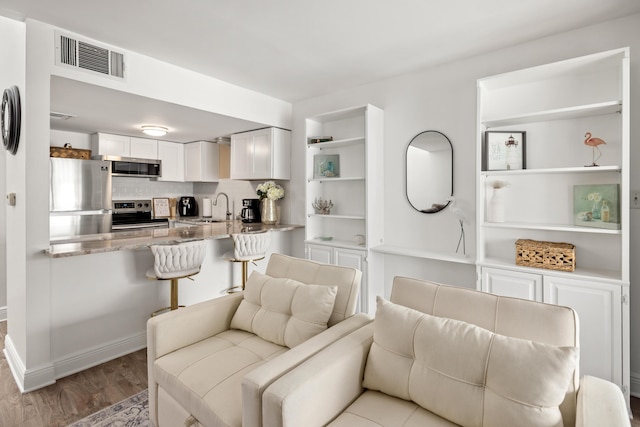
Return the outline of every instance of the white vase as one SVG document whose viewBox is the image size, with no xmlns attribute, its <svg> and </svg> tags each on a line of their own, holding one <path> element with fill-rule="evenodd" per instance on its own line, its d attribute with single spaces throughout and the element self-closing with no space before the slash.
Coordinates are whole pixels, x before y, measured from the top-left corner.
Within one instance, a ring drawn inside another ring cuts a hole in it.
<svg viewBox="0 0 640 427">
<path fill-rule="evenodd" d="M 276 224 L 277 220 L 277 204 L 275 200 L 267 199 L 269 198 L 265 198 L 261 200 L 260 205 L 261 222 L 265 224 L 269 224 L 271 225 Z"/>
<path fill-rule="evenodd" d="M 503 192 L 502 189 L 494 188 L 492 197 L 489 204 L 488 221 L 491 222 L 505 222 L 505 213 Z"/>
</svg>

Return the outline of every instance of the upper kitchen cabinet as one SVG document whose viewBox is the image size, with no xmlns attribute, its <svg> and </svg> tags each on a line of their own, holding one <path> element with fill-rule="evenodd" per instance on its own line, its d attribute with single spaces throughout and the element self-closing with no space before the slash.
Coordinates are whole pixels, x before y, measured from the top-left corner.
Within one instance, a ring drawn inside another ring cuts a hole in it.
<svg viewBox="0 0 640 427">
<path fill-rule="evenodd" d="M 158 181 L 162 181 L 181 182 L 185 181 L 185 167 L 184 152 L 185 144 L 165 141 L 158 141 L 158 158 L 162 163 L 162 177 L 158 177 Z"/>
<path fill-rule="evenodd" d="M 157 141 L 150 139 L 125 136 L 101 133 L 96 133 L 91 135 L 91 141 L 92 155 L 107 155 L 123 157 L 150 159 L 158 160 L 158 154 Z"/>
<path fill-rule="evenodd" d="M 221 159 L 224 164 L 224 156 L 220 156 L 220 144 L 207 141 L 198 141 L 193 143 L 184 144 L 184 173 L 185 181 L 194 182 L 217 182 L 219 179 L 228 177 L 221 175 Z"/>
<path fill-rule="evenodd" d="M 254 180 L 271 179 L 290 180 L 290 147 L 291 131 L 277 128 L 265 128 L 231 135 L 231 162 L 230 173 L 231 179 Z"/>
</svg>

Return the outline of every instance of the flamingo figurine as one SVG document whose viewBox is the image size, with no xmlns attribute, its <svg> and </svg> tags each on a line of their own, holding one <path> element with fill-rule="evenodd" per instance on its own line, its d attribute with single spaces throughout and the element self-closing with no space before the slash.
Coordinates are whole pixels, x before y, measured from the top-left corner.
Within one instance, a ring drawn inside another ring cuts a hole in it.
<svg viewBox="0 0 640 427">
<path fill-rule="evenodd" d="M 591 165 L 587 166 L 598 166 L 596 162 L 602 155 L 602 154 L 598 147 L 599 145 L 606 144 L 604 140 L 596 137 L 592 137 L 592 134 L 588 131 L 585 136 L 584 144 L 592 147 L 593 152 L 592 157 L 593 161 Z M 595 156 L 596 149 L 598 151 L 598 155 L 596 158 Z"/>
</svg>

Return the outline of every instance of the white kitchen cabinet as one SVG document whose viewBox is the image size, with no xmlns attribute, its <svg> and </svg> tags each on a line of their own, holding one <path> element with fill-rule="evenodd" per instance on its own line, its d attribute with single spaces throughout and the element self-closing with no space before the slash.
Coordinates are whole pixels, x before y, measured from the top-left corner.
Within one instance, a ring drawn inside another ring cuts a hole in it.
<svg viewBox="0 0 640 427">
<path fill-rule="evenodd" d="M 383 111 L 371 104 L 317 115 L 306 119 L 305 142 L 307 147 L 306 164 L 306 210 L 305 239 L 308 257 L 317 255 L 317 245 L 333 248 L 333 264 L 338 257 L 341 265 L 355 265 L 360 262 L 363 271 L 361 309 L 366 312 L 375 311 L 375 296 L 370 297 L 368 278 L 373 278 L 366 262 L 371 247 L 383 244 L 383 227 L 384 181 L 382 151 L 384 131 Z M 334 203 L 329 214 L 316 212 L 312 205 L 319 198 Z M 324 136 L 329 141 L 317 142 L 309 140 Z"/>
<path fill-rule="evenodd" d="M 580 369 L 581 375 L 592 375 L 608 380 L 617 384 L 624 384 L 623 378 L 622 335 L 623 331 L 622 308 L 627 306 L 628 297 L 622 295 L 621 286 L 604 283 L 549 276 L 544 277 L 544 302 L 571 307 L 577 312 L 579 318 L 580 344 Z"/>
<path fill-rule="evenodd" d="M 109 155 L 123 157 L 130 157 L 130 137 L 126 136 L 101 133 L 96 133 L 91 135 L 92 156 L 97 155 Z"/>
<path fill-rule="evenodd" d="M 158 156 L 157 147 L 158 141 L 151 139 L 142 138 L 102 133 L 96 133 L 91 135 L 91 139 L 92 155 L 108 155 L 128 158 L 151 159 L 157 160 Z"/>
<path fill-rule="evenodd" d="M 158 159 L 161 160 L 162 176 L 157 179 L 160 181 L 181 182 L 185 181 L 185 177 L 184 146 L 185 144 L 165 141 L 158 141 Z"/>
<path fill-rule="evenodd" d="M 500 294 L 540 300 L 538 276 L 542 277 L 542 301 L 574 308 L 580 316 L 581 350 L 581 373 L 595 375 L 615 382 L 622 390 L 628 402 L 630 398 L 629 341 L 629 316 L 628 297 L 630 281 L 629 257 L 630 107 L 629 48 L 622 48 L 480 79 L 477 83 L 478 95 L 476 186 L 477 250 L 478 289 Z M 575 247 L 576 268 L 572 272 L 515 265 L 515 242 L 519 239 L 572 243 Z M 524 169 L 488 170 L 486 159 L 489 155 L 484 138 L 486 131 L 504 132 L 506 140 L 512 132 L 525 132 Z M 574 192 L 578 186 L 617 185 L 619 197 L 612 196 L 608 206 L 615 206 L 614 221 L 599 221 L 597 199 L 588 206 L 595 220 L 586 223 L 575 210 Z M 495 181 L 506 181 L 508 185 L 500 190 L 504 214 L 499 222 L 491 222 L 489 216 Z M 607 144 L 600 147 L 602 154 L 594 167 L 593 149 L 583 143 L 587 131 L 605 140 Z"/>
<path fill-rule="evenodd" d="M 483 268 L 482 273 L 481 290 L 487 292 L 498 295 L 526 299 L 541 302 L 543 298 L 543 276 L 540 274 L 527 273 L 502 269 Z"/>
<path fill-rule="evenodd" d="M 219 147 L 217 143 L 206 141 L 195 142 L 184 144 L 184 171 L 185 181 L 192 182 L 217 182 L 219 179 Z"/>
<path fill-rule="evenodd" d="M 144 138 L 130 137 L 130 153 L 129 157 L 133 158 L 148 159 L 158 159 L 158 141 L 156 140 Z"/>
<path fill-rule="evenodd" d="M 286 180 L 290 179 L 290 131 L 278 128 L 266 128 L 231 135 L 231 160 L 230 175 L 231 179 L 251 180 L 278 179 Z"/>
</svg>

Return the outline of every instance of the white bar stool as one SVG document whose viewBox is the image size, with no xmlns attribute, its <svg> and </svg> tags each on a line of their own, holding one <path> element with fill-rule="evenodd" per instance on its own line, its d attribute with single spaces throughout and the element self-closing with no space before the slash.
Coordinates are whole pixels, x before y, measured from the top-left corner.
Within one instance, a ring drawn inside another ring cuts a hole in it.
<svg viewBox="0 0 640 427">
<path fill-rule="evenodd" d="M 235 250 L 227 252 L 223 255 L 224 259 L 231 262 L 242 262 L 242 282 L 241 286 L 235 286 L 228 289 L 227 292 L 236 292 L 244 289 L 247 280 L 248 270 L 248 263 L 257 261 L 263 259 L 270 244 L 271 236 L 270 230 L 265 231 L 241 233 L 237 233 L 231 234 Z"/>
<path fill-rule="evenodd" d="M 154 266 L 146 272 L 146 276 L 150 279 L 171 281 L 171 289 L 170 306 L 155 311 L 150 315 L 153 316 L 169 310 L 175 310 L 179 307 L 178 302 L 178 280 L 182 278 L 190 278 L 194 275 L 199 273 L 206 253 L 206 240 L 197 240 L 171 244 L 167 244 L 151 245 L 150 248 L 154 256 Z"/>
</svg>

